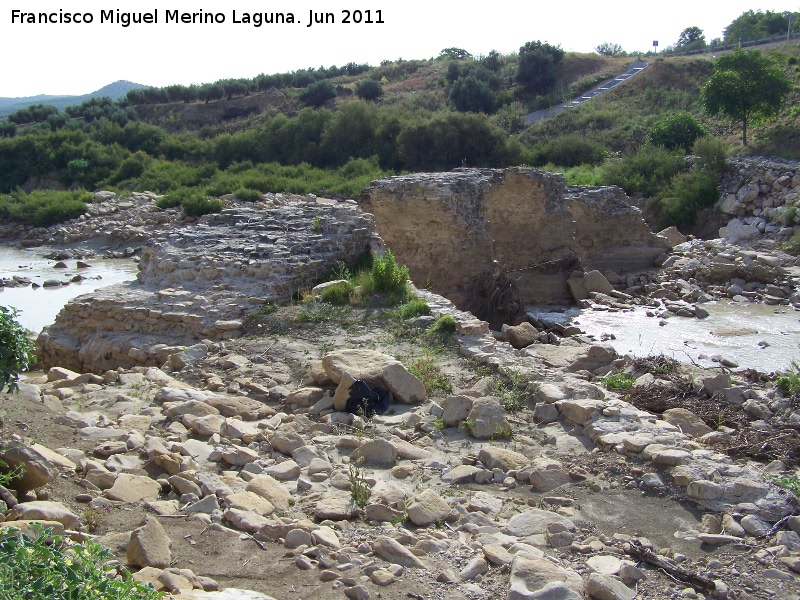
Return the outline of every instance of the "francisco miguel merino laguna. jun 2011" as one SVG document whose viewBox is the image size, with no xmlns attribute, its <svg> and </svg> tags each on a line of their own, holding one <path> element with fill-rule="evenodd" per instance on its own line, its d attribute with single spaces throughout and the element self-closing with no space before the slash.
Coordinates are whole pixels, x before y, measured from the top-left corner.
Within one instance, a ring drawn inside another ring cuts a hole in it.
<svg viewBox="0 0 800 600">
<path fill-rule="evenodd" d="M 98 22 L 102 24 L 108 23 L 128 27 L 133 24 L 220 24 L 228 22 L 224 12 L 199 11 L 187 12 L 176 10 L 163 10 L 164 20 L 160 19 L 160 9 L 140 12 L 126 12 L 119 9 L 100 10 Z M 16 9 L 11 10 L 11 24 L 91 24 L 95 22 L 95 14 L 91 12 L 72 12 L 61 9 L 49 12 L 27 12 Z M 247 24 L 257 27 L 267 24 L 301 23 L 292 12 L 244 12 L 231 10 L 231 24 Z M 339 22 L 345 24 L 384 24 L 382 10 L 367 10 L 342 10 Z M 315 12 L 310 10 L 306 27 L 310 27 L 314 24 L 330 24 L 338 22 L 333 12 Z"/>
</svg>

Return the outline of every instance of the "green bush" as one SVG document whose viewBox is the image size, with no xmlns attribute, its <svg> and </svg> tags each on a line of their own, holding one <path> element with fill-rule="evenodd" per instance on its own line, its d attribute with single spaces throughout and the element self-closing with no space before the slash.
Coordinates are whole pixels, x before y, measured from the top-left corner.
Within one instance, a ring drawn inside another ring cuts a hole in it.
<svg viewBox="0 0 800 600">
<path fill-rule="evenodd" d="M 251 202 L 255 202 L 261 199 L 262 193 L 260 190 L 248 188 L 243 187 L 236 190 L 234 194 L 239 200 L 244 201 Z"/>
<path fill-rule="evenodd" d="M 786 252 L 795 256 L 800 256 L 800 233 L 795 233 L 789 240 L 782 245 L 783 248 Z"/>
<path fill-rule="evenodd" d="M 185 188 L 181 188 L 163 196 L 156 201 L 156 206 L 163 209 L 181 206 L 184 213 L 188 216 L 199 216 L 220 211 L 224 205 L 224 201 L 220 199 L 210 197 L 197 189 Z"/>
<path fill-rule="evenodd" d="M 654 145 L 661 146 L 669 150 L 680 150 L 687 152 L 691 149 L 696 140 L 708 134 L 707 130 L 692 114 L 685 112 L 678 112 L 662 118 L 653 125 L 648 131 L 648 141 Z"/>
<path fill-rule="evenodd" d="M 356 95 L 360 98 L 366 100 L 376 100 L 382 96 L 384 92 L 383 88 L 380 82 L 368 77 L 364 79 L 356 84 Z"/>
<path fill-rule="evenodd" d="M 85 190 L 66 191 L 46 190 L 35 190 L 28 194 L 19 189 L 6 196 L 0 197 L 0 213 L 10 219 L 31 225 L 45 227 L 72 219 L 86 212 L 87 208 L 86 203 L 93 201 L 93 195 Z"/>
<path fill-rule="evenodd" d="M 6 386 L 9 393 L 18 390 L 19 373 L 28 369 L 32 363 L 36 362 L 35 347 L 32 341 L 27 338 L 26 331 L 16 320 L 18 312 L 15 308 L 0 306 L 0 392 Z"/>
<path fill-rule="evenodd" d="M 200 216 L 221 211 L 224 206 L 224 200 L 203 195 L 197 195 L 183 201 L 181 205 L 184 213 L 188 216 Z"/>
<path fill-rule="evenodd" d="M 779 376 L 776 381 L 778 387 L 784 392 L 788 394 L 800 394 L 800 363 L 797 361 L 792 361 L 791 368 L 787 374 Z"/>
<path fill-rule="evenodd" d="M 683 152 L 670 151 L 665 148 L 651 145 L 645 145 L 637 152 L 624 158 L 607 163 L 604 167 L 604 180 L 607 185 L 617 185 L 623 188 L 630 195 L 640 193 L 647 197 L 656 196 L 670 181 L 675 175 L 689 169 Z"/>
<path fill-rule="evenodd" d="M 331 304 L 342 305 L 350 303 L 352 297 L 355 291 L 355 286 L 347 280 L 342 282 L 328 287 L 323 290 L 320 295 L 323 301 Z"/>
<path fill-rule="evenodd" d="M 378 292 L 397 293 L 405 293 L 409 282 L 409 271 L 407 266 L 398 266 L 392 251 L 387 249 L 383 257 L 378 256 L 374 256 L 371 274 L 372 275 L 373 289 Z"/>
<path fill-rule="evenodd" d="M 321 80 L 310 84 L 304 91 L 299 94 L 298 98 L 306 105 L 316 107 L 320 107 L 330 100 L 337 96 L 336 90 L 330 82 L 325 80 Z"/>
<path fill-rule="evenodd" d="M 577 135 L 568 135 L 556 138 L 538 147 L 539 159 L 537 166 L 550 163 L 564 167 L 575 167 L 581 165 L 598 165 L 604 162 L 607 152 L 602 146 Z"/>
<path fill-rule="evenodd" d="M 473 75 L 468 75 L 457 78 L 451 88 L 449 95 L 449 100 L 455 109 L 461 112 L 477 112 L 490 113 L 494 111 L 496 100 L 496 95 L 485 81 L 480 80 Z"/>
<path fill-rule="evenodd" d="M 406 320 L 430 314 L 430 308 L 427 302 L 421 299 L 414 299 L 401 305 L 395 310 L 395 314 L 401 319 Z"/>
<path fill-rule="evenodd" d="M 34 539 L 14 529 L 6 529 L 0 539 L 0 598 L 7 600 L 155 600 L 164 596 L 164 592 L 158 592 L 150 586 L 131 579 L 129 573 L 125 572 L 126 579 L 110 578 L 112 553 L 89 539 L 83 544 L 72 543 L 68 537 L 61 535 L 52 535 L 52 529 L 40 530 Z"/>
<path fill-rule="evenodd" d="M 456 320 L 450 315 L 439 315 L 434 321 L 430 328 L 434 331 L 441 334 L 454 334 L 456 330 Z"/>
</svg>

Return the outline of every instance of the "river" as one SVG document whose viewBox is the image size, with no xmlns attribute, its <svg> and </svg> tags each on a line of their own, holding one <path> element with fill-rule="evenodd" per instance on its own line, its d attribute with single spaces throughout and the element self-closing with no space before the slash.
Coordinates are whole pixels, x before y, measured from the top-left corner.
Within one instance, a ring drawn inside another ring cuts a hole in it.
<svg viewBox="0 0 800 600">
<path fill-rule="evenodd" d="M 85 278 L 83 281 L 70 283 L 59 287 L 0 287 L 0 305 L 13 307 L 19 310 L 17 318 L 21 325 L 34 332 L 39 332 L 46 326 L 53 323 L 59 311 L 70 299 L 106 286 L 135 279 L 138 272 L 138 266 L 134 261 L 125 259 L 87 259 L 83 261 L 91 265 L 90 268 L 77 269 L 75 259 L 63 261 L 68 265 L 68 269 L 54 269 L 55 261 L 44 258 L 35 250 L 23 250 L 0 246 L 0 278 L 11 278 L 15 275 L 28 278 L 40 285 L 46 280 L 51 279 L 66 281 L 79 274 Z"/>
<path fill-rule="evenodd" d="M 704 319 L 689 318 L 673 316 L 667 319 L 648 317 L 646 308 L 616 312 L 571 308 L 560 311 L 530 309 L 528 313 L 537 318 L 576 325 L 599 341 L 604 334 L 612 334 L 616 338 L 607 340 L 620 354 L 630 354 L 638 357 L 661 353 L 682 362 L 695 362 L 704 366 L 713 366 L 712 357 L 721 356 L 732 360 L 742 368 L 753 368 L 765 373 L 788 369 L 792 360 L 800 360 L 800 313 L 787 306 L 769 306 L 758 303 L 742 303 L 723 300 L 703 304 L 710 316 Z"/>
</svg>

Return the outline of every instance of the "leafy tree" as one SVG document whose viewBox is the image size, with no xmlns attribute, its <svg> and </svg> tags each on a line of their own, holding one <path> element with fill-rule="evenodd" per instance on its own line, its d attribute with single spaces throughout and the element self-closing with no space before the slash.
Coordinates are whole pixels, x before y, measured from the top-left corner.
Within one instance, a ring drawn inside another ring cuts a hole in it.
<svg viewBox="0 0 800 600">
<path fill-rule="evenodd" d="M 11 114 L 7 117 L 8 121 L 17 124 L 39 123 L 47 120 L 50 116 L 59 112 L 56 106 L 39 104 L 35 104 L 19 110 Z"/>
<path fill-rule="evenodd" d="M 465 77 L 459 77 L 453 84 L 450 91 L 449 98 L 452 105 L 460 112 L 482 112 L 489 113 L 493 112 L 497 98 L 486 82 L 479 80 L 475 75 L 469 75 Z"/>
<path fill-rule="evenodd" d="M 724 31 L 724 43 L 731 44 L 755 40 L 782 34 L 786 34 L 789 28 L 789 16 L 792 16 L 792 33 L 800 32 L 800 13 L 792 13 L 786 12 L 778 13 L 770 11 L 763 12 L 750 10 L 743 13 L 732 22 Z"/>
<path fill-rule="evenodd" d="M 198 98 L 202 100 L 207 104 L 212 100 L 219 100 L 223 98 L 225 94 L 224 87 L 219 83 L 208 83 L 201 85 L 198 91 Z"/>
<path fill-rule="evenodd" d="M 472 55 L 464 49 L 454 47 L 446 48 L 441 50 L 437 58 L 437 59 L 451 59 L 464 60 L 471 59 Z"/>
<path fill-rule="evenodd" d="M 314 82 L 310 85 L 302 92 L 298 96 L 303 103 L 309 106 L 320 107 L 330 100 L 336 97 L 336 91 L 334 87 L 329 81 L 323 80 Z"/>
<path fill-rule="evenodd" d="M 17 312 L 16 308 L 0 306 L 0 392 L 6 387 L 8 392 L 13 392 L 18 390 L 19 373 L 28 369 L 36 360 L 34 343 L 26 337 L 26 331 L 16 320 Z"/>
<path fill-rule="evenodd" d="M 599 54 L 603 56 L 622 56 L 626 54 L 622 47 L 619 44 L 607 42 L 605 42 L 595 47 L 595 51 Z"/>
<path fill-rule="evenodd" d="M 704 33 L 699 27 L 694 26 L 688 27 L 681 32 L 676 47 L 683 49 L 691 49 L 704 47 L 706 45 Z"/>
<path fill-rule="evenodd" d="M 498 72 L 502 66 L 501 59 L 501 55 L 495 50 L 491 50 L 480 62 L 481 66 L 492 72 Z"/>
<path fill-rule="evenodd" d="M 653 144 L 664 147 L 669 150 L 681 149 L 685 152 L 689 151 L 697 139 L 708 134 L 707 130 L 692 114 L 685 112 L 679 112 L 664 117 L 655 123 L 648 131 L 648 140 Z"/>
<path fill-rule="evenodd" d="M 551 91 L 556 81 L 556 67 L 563 58 L 564 52 L 562 48 L 539 41 L 528 42 L 520 48 L 518 66 L 515 80 L 525 92 L 531 95 L 543 95 Z"/>
<path fill-rule="evenodd" d="M 756 50 L 745 51 L 737 47 L 731 52 L 716 59 L 714 66 L 714 73 L 702 89 L 703 108 L 711 115 L 721 114 L 729 120 L 742 123 L 742 145 L 747 146 L 747 124 L 755 125 L 774 119 L 783 106 L 787 97 L 793 86 L 792 82 L 773 62 L 769 57 Z"/>
<path fill-rule="evenodd" d="M 365 100 L 376 100 L 382 96 L 384 92 L 383 88 L 380 82 L 368 77 L 357 83 L 356 88 L 356 94 L 361 98 Z"/>
</svg>

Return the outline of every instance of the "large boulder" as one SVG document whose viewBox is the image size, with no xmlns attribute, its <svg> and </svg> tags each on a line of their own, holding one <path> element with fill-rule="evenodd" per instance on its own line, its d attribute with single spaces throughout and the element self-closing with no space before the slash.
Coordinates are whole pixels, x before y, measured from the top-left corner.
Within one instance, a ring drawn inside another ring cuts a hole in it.
<svg viewBox="0 0 800 600">
<path fill-rule="evenodd" d="M 345 373 L 355 379 L 363 380 L 369 385 L 378 388 L 389 389 L 396 401 L 408 404 L 424 402 L 427 398 L 426 390 L 422 382 L 409 372 L 401 362 L 390 356 L 375 351 L 364 349 L 350 349 L 334 351 L 328 354 L 322 359 L 322 364 L 327 376 L 336 383 L 340 383 Z"/>
<path fill-rule="evenodd" d="M 133 531 L 126 552 L 126 557 L 129 564 L 141 567 L 148 567 L 165 568 L 169 567 L 171 560 L 171 541 L 161 525 L 155 517 L 147 516 L 144 525 Z"/>
<path fill-rule="evenodd" d="M 532 600 L 538 598 L 551 598 L 561 600 L 582 600 L 584 596 L 584 585 L 581 576 L 573 570 L 563 568 L 544 558 L 535 557 L 523 552 L 515 556 L 511 564 L 511 572 L 507 600 Z"/>
<path fill-rule="evenodd" d="M 0 472 L 9 473 L 19 469 L 21 476 L 13 480 L 10 485 L 21 494 L 42 487 L 54 479 L 58 473 L 54 465 L 40 452 L 34 448 L 29 446 L 7 443 L 0 446 L 0 455 L 6 466 L 0 468 Z"/>
<path fill-rule="evenodd" d="M 465 422 L 469 428 L 470 435 L 478 439 L 497 439 L 510 437 L 512 431 L 511 426 L 506 417 L 504 408 L 498 399 L 493 397 L 483 397 L 475 400 Z"/>
</svg>

